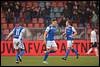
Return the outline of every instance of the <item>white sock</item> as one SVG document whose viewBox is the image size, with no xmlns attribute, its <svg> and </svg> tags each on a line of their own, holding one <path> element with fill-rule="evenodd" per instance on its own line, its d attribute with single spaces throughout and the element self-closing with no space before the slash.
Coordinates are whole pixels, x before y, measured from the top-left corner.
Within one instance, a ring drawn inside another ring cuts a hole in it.
<svg viewBox="0 0 100 67">
<path fill-rule="evenodd" d="M 96 47 L 95 50 L 96 56 L 98 56 L 98 49 Z"/>
<path fill-rule="evenodd" d="M 88 54 L 92 51 L 93 47 L 92 49 L 91 47 L 87 53 Z"/>
</svg>

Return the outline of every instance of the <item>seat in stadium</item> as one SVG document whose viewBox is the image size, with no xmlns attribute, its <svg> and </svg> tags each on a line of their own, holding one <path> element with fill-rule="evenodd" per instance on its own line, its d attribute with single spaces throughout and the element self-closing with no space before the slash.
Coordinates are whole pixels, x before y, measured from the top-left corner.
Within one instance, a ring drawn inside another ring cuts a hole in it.
<svg viewBox="0 0 100 67">
<path fill-rule="evenodd" d="M 45 5 L 44 1 L 40 1 L 39 4 L 40 7 L 44 7 Z"/>
<path fill-rule="evenodd" d="M 44 19 L 43 18 L 39 18 L 38 22 L 40 23 L 44 23 Z"/>
<path fill-rule="evenodd" d="M 8 24 L 8 28 L 11 29 L 15 28 L 14 27 L 14 25 L 12 24 Z"/>
<path fill-rule="evenodd" d="M 63 12 L 64 7 L 60 8 L 59 7 L 59 12 Z"/>
<path fill-rule="evenodd" d="M 63 7 L 63 1 L 57 3 L 57 7 L 61 7 L 59 8 Z"/>
<path fill-rule="evenodd" d="M 21 19 L 22 22 L 25 22 L 25 18 L 23 16 Z"/>
<path fill-rule="evenodd" d="M 2 18 L 1 19 L 1 23 L 6 23 L 6 19 L 4 17 Z"/>
<path fill-rule="evenodd" d="M 39 5 L 40 4 L 36 1 L 34 1 L 33 4 L 34 7 L 38 7 Z"/>
<path fill-rule="evenodd" d="M 9 29 L 5 29 L 3 30 L 2 31 L 3 36 L 4 35 L 8 35 L 9 33 Z"/>
<path fill-rule="evenodd" d="M 59 10 L 56 6 L 54 9 L 54 12 L 59 12 Z"/>
<path fill-rule="evenodd" d="M 32 23 L 37 23 L 37 18 L 32 18 Z"/>
<path fill-rule="evenodd" d="M 52 7 L 56 7 L 56 1 L 52 1 L 51 4 Z"/>
<path fill-rule="evenodd" d="M 59 12 L 57 13 L 55 13 L 55 17 L 60 17 L 61 15 Z"/>
<path fill-rule="evenodd" d="M 42 28 L 44 28 L 44 23 L 40 23 L 39 26 Z"/>
<path fill-rule="evenodd" d="M 27 24 L 24 23 L 23 26 L 26 27 L 27 27 Z"/>
<path fill-rule="evenodd" d="M 50 13 L 50 17 L 55 17 L 55 14 L 54 13 Z"/>
<path fill-rule="evenodd" d="M 39 23 L 35 23 L 34 26 L 35 28 L 39 28 Z"/>
<path fill-rule="evenodd" d="M 28 25 L 29 28 L 33 28 L 33 24 L 31 23 L 29 24 Z"/>
<path fill-rule="evenodd" d="M 33 2 L 29 1 L 26 3 L 26 7 L 32 7 L 32 3 Z"/>
<path fill-rule="evenodd" d="M 61 22 L 62 18 L 57 18 L 57 21 L 58 23 Z"/>
<path fill-rule="evenodd" d="M 1 24 L 1 28 L 3 29 L 7 29 L 7 24 L 5 23 L 3 24 Z"/>
</svg>

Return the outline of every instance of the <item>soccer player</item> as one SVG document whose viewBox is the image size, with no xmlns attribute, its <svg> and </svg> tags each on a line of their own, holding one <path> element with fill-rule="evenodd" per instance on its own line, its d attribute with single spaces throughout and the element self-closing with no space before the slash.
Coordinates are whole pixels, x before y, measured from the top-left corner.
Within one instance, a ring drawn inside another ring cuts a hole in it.
<svg viewBox="0 0 100 67">
<path fill-rule="evenodd" d="M 67 44 L 68 50 L 67 49 L 65 57 L 62 58 L 62 60 L 66 60 L 71 49 L 74 53 L 75 51 L 75 53 L 77 57 L 76 57 L 78 60 L 78 54 L 77 49 L 76 51 L 73 47 L 72 49 L 73 42 L 73 38 L 77 33 L 74 27 L 70 25 L 72 24 L 68 21 L 66 21 L 65 33 L 64 31 L 63 35 L 66 35 Z"/>
<path fill-rule="evenodd" d="M 46 29 L 44 33 L 44 43 L 46 43 L 46 50 L 43 62 L 44 63 L 48 64 L 48 62 L 46 61 L 48 57 L 49 53 L 55 53 L 57 49 L 57 46 L 54 40 L 54 36 L 57 31 L 56 25 L 57 27 L 57 21 L 56 20 L 52 20 L 51 26 L 50 24 Z M 52 49 L 51 50 L 51 48 L 52 48 Z"/>
<path fill-rule="evenodd" d="M 23 39 L 23 35 L 25 31 L 25 28 L 20 25 L 16 26 L 15 27 L 9 34 L 6 38 L 5 40 L 9 40 L 8 39 L 12 34 L 13 36 L 13 41 L 14 49 L 17 51 L 16 56 L 16 63 L 19 63 L 19 61 L 22 62 L 22 57 L 24 53 L 24 48 Z"/>
<path fill-rule="evenodd" d="M 96 55 L 96 56 L 100 56 L 98 54 L 97 42 L 96 31 L 95 27 L 94 29 L 93 27 L 92 29 L 90 37 L 91 37 L 92 48 L 90 48 L 88 52 L 86 54 L 88 55 L 93 49 L 94 47 Z"/>
</svg>

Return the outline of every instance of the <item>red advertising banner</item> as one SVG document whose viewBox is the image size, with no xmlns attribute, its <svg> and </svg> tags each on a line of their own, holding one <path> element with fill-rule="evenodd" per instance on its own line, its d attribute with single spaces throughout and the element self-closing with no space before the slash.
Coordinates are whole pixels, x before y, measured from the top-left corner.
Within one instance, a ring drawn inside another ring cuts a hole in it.
<svg viewBox="0 0 100 67">
<path fill-rule="evenodd" d="M 44 54 L 45 49 L 46 51 L 46 46 L 43 42 L 42 40 L 37 40 L 39 41 L 24 41 L 25 49 L 25 54 L 23 55 L 28 56 L 43 56 Z M 90 40 L 74 40 L 73 47 L 74 48 L 79 52 L 80 56 L 85 56 L 87 51 L 91 48 L 91 45 Z M 13 42 L 11 41 L 1 41 L 1 56 L 9 56 L 16 55 L 16 52 L 13 47 Z M 48 54 L 52 56 L 53 55 L 57 56 L 61 56 L 65 55 L 65 53 L 67 49 L 67 41 L 65 40 L 56 40 L 56 42 L 58 49 L 56 53 L 54 53 Z M 71 50 L 69 55 L 73 56 L 74 55 L 76 54 L 74 53 L 73 53 Z M 93 51 L 89 54 L 94 56 L 95 54 L 95 52 Z"/>
</svg>

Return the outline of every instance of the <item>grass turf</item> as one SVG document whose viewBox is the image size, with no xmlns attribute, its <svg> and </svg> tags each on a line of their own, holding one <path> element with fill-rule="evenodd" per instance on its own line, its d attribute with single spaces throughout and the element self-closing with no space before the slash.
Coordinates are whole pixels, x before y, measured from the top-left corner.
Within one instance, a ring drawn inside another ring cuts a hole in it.
<svg viewBox="0 0 100 67">
<path fill-rule="evenodd" d="M 80 56 L 79 59 L 75 59 L 77 58 L 74 56 L 68 56 L 68 59 L 65 61 L 61 59 L 63 56 L 49 56 L 47 60 L 48 62 L 48 64 L 44 64 L 42 63 L 43 61 L 43 56 L 23 56 L 23 62 L 18 64 L 15 63 L 15 59 L 16 61 L 15 56 L 1 56 L 1 66 L 99 66 L 99 57 L 93 56 Z"/>
</svg>

